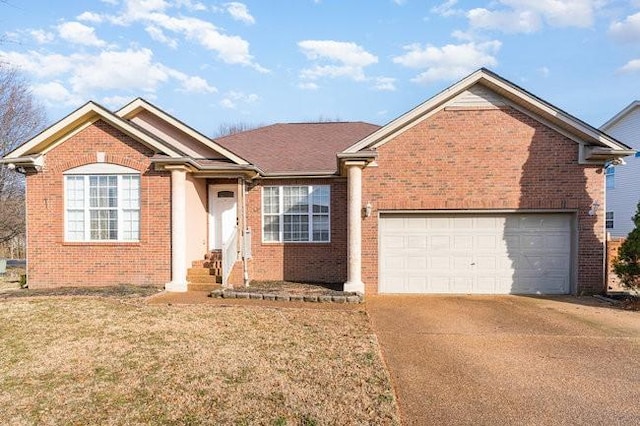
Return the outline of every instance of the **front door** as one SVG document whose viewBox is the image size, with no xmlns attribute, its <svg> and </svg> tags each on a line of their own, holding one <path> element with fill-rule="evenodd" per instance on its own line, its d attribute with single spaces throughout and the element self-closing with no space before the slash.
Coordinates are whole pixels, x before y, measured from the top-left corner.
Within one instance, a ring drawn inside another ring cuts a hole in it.
<svg viewBox="0 0 640 426">
<path fill-rule="evenodd" d="M 209 185 L 209 250 L 218 250 L 222 249 L 223 243 L 229 239 L 237 227 L 237 185 Z"/>
</svg>

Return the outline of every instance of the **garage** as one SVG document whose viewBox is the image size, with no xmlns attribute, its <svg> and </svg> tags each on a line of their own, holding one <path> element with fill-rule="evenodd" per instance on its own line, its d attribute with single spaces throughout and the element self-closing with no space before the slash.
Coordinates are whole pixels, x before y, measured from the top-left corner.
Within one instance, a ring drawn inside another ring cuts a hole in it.
<svg viewBox="0 0 640 426">
<path fill-rule="evenodd" d="M 390 213 L 381 213 L 379 221 L 379 261 L 380 293 L 508 294 L 567 294 L 571 291 L 572 252 L 572 231 L 573 215 L 569 213 L 515 213 L 493 214 L 429 213 Z"/>
</svg>

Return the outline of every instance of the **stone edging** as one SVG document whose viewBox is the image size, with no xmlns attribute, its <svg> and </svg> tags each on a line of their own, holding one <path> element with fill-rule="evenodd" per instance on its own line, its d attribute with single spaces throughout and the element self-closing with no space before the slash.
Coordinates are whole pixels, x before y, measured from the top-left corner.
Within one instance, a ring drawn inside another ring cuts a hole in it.
<svg viewBox="0 0 640 426">
<path fill-rule="evenodd" d="M 272 301 L 295 302 L 328 303 L 362 303 L 364 299 L 363 295 L 356 293 L 341 295 L 307 295 L 283 293 L 265 293 L 228 290 L 215 290 L 210 293 L 210 297 L 217 298 L 240 299 L 265 300 Z"/>
</svg>

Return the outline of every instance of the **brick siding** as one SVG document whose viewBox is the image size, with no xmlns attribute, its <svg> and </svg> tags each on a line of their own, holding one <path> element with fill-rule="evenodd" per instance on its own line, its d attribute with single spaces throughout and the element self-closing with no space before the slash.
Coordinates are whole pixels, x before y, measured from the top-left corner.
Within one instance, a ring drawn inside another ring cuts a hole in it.
<svg viewBox="0 0 640 426">
<path fill-rule="evenodd" d="M 165 172 L 155 172 L 149 162 L 153 151 L 102 121 L 97 121 L 54 148 L 46 155 L 44 171 L 27 175 L 27 212 L 28 234 L 27 239 L 28 283 L 30 288 L 39 288 L 69 286 L 102 286 L 119 284 L 150 285 L 162 286 L 170 280 L 170 175 Z M 64 183 L 63 172 L 72 168 L 96 162 L 97 152 L 105 152 L 107 162 L 132 168 L 141 172 L 140 207 L 140 241 L 136 243 L 107 242 L 103 243 L 64 243 Z"/>
<path fill-rule="evenodd" d="M 456 109 L 440 111 L 399 135 L 378 149 L 378 166 L 365 169 L 363 175 L 363 203 L 371 202 L 373 209 L 372 216 L 363 220 L 363 279 L 368 294 L 376 294 L 378 287 L 378 210 L 492 209 L 571 210 L 576 212 L 578 227 L 578 260 L 577 273 L 578 293 L 598 293 L 604 290 L 603 274 L 604 246 L 604 213 L 601 209 L 596 216 L 588 216 L 592 201 L 597 200 L 602 204 L 604 200 L 602 166 L 578 165 L 578 144 L 528 116 L 511 108 L 500 108 L 466 110 Z"/>
<path fill-rule="evenodd" d="M 346 244 L 347 232 L 346 181 L 343 177 L 333 179 L 289 179 L 260 181 L 257 185 L 247 191 L 247 221 L 252 230 L 252 259 L 249 263 L 249 274 L 251 280 L 281 280 L 326 283 L 342 283 L 346 281 L 347 256 L 347 248 Z M 331 201 L 330 216 L 331 230 L 330 243 L 262 243 L 262 220 L 261 216 L 262 194 L 262 187 L 276 185 L 331 185 Z"/>
<path fill-rule="evenodd" d="M 620 281 L 619 277 L 617 276 L 613 270 L 613 263 L 614 259 L 618 256 L 618 251 L 620 247 L 625 240 L 625 237 L 619 237 L 615 238 L 612 238 L 607 241 L 607 291 L 621 291 L 626 290 Z"/>
</svg>

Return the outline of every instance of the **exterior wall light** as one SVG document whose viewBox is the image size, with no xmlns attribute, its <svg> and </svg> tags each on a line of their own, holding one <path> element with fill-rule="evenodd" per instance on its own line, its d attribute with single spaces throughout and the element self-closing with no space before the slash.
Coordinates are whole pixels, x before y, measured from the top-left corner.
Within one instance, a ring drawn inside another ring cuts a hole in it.
<svg viewBox="0 0 640 426">
<path fill-rule="evenodd" d="M 372 213 L 372 206 L 370 202 L 366 202 L 368 203 L 363 207 L 363 216 L 366 218 L 370 217 Z"/>
<path fill-rule="evenodd" d="M 600 203 L 596 200 L 594 200 L 591 205 L 591 207 L 588 213 L 589 216 L 595 216 L 600 206 Z"/>
</svg>

